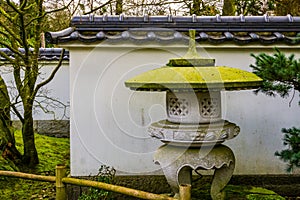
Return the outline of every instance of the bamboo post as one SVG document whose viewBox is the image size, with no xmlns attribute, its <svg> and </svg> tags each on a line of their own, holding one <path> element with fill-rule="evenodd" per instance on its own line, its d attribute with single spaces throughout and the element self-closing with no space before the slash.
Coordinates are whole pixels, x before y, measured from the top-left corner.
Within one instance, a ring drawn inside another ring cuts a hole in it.
<svg viewBox="0 0 300 200">
<path fill-rule="evenodd" d="M 189 184 L 183 184 L 179 186 L 179 200 L 190 200 L 191 198 L 191 185 Z"/>
<path fill-rule="evenodd" d="M 57 165 L 56 168 L 56 200 L 66 200 L 67 198 L 66 192 L 66 188 L 64 183 L 62 181 L 63 178 L 66 177 L 66 167 L 63 165 Z"/>
</svg>

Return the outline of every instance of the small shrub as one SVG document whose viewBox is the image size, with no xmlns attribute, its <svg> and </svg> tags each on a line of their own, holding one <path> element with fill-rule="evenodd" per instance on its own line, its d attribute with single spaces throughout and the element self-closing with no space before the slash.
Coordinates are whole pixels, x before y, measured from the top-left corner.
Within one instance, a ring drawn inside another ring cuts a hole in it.
<svg viewBox="0 0 300 200">
<path fill-rule="evenodd" d="M 93 188 L 89 188 L 86 193 L 82 193 L 78 200 L 106 200 L 111 199 L 111 192 L 101 189 Z M 112 184 L 114 183 L 114 179 L 116 171 L 113 167 L 107 166 L 102 164 L 97 175 L 95 176 L 93 176 L 92 180 L 105 183 Z"/>
</svg>

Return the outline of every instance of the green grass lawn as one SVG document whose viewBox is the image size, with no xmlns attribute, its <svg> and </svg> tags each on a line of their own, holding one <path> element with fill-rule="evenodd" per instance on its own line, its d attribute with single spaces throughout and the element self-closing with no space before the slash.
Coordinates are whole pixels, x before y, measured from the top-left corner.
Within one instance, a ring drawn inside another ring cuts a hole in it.
<svg viewBox="0 0 300 200">
<path fill-rule="evenodd" d="M 70 153 L 69 138 L 60 138 L 48 137 L 43 135 L 35 134 L 36 146 L 38 152 L 40 163 L 35 169 L 30 169 L 31 173 L 35 174 L 48 175 L 55 175 L 55 166 L 58 164 L 65 164 L 69 170 L 70 162 Z M 6 200 L 33 199 L 55 199 L 55 188 L 54 183 L 27 180 L 23 179 L 12 178 L 0 177 L 0 199 Z M 14 167 L 0 156 L 0 170 L 14 170 Z M 15 135 L 17 148 L 22 152 L 22 137 L 20 131 L 16 131 Z"/>
</svg>

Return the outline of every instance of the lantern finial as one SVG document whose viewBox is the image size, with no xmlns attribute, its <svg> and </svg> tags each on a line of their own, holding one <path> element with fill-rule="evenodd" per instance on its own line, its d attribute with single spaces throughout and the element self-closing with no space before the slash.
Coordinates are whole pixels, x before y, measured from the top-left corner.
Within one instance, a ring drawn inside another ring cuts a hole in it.
<svg viewBox="0 0 300 200">
<path fill-rule="evenodd" d="M 196 30 L 192 29 L 190 29 L 189 32 L 189 46 L 188 51 L 184 56 L 183 58 L 188 59 L 199 59 L 201 58 L 197 52 L 195 38 Z"/>
<path fill-rule="evenodd" d="M 208 66 L 214 66 L 215 64 L 215 60 L 211 58 L 204 58 L 199 55 L 196 48 L 196 44 L 195 40 L 196 30 L 192 29 L 190 29 L 189 32 L 190 39 L 189 40 L 189 47 L 187 52 L 182 58 L 178 58 L 170 59 L 168 64 L 167 65 L 167 66 L 174 67 L 198 67 L 203 66 L 201 67 Z"/>
</svg>

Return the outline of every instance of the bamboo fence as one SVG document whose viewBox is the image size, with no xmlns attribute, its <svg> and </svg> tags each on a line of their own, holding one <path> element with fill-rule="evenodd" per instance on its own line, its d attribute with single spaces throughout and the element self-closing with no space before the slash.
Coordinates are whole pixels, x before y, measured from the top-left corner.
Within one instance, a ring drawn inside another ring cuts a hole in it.
<svg viewBox="0 0 300 200">
<path fill-rule="evenodd" d="M 56 200 L 67 200 L 67 194 L 65 184 L 70 184 L 74 185 L 91 187 L 105 190 L 123 194 L 129 196 L 135 197 L 143 199 L 158 200 L 178 200 L 177 198 L 170 197 L 165 195 L 156 194 L 134 189 L 121 186 L 94 181 L 80 179 L 74 178 L 66 177 L 66 167 L 62 165 L 56 165 L 56 176 L 46 176 L 24 173 L 20 172 L 4 171 L 0 171 L 0 176 L 12 177 L 35 180 L 38 181 L 42 181 L 51 182 L 55 183 L 56 189 Z M 180 185 L 179 191 L 179 200 L 189 200 L 191 199 L 191 185 Z"/>
</svg>

